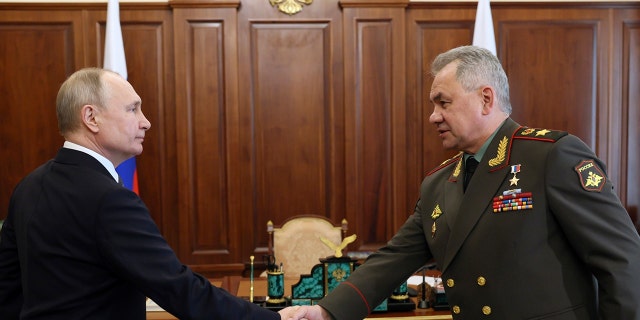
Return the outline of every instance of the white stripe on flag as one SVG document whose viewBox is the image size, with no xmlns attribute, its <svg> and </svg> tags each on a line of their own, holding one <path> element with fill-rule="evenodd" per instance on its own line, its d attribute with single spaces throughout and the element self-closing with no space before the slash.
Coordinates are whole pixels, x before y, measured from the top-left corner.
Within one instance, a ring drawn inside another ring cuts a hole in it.
<svg viewBox="0 0 640 320">
<path fill-rule="evenodd" d="M 490 0 L 479 0 L 478 2 L 473 39 L 473 45 L 476 46 L 482 47 L 490 51 L 497 56 L 496 44 L 495 39 L 492 17 L 490 5 Z"/>
<path fill-rule="evenodd" d="M 124 48 L 119 15 L 119 0 L 108 0 L 107 16 L 105 42 L 105 46 L 103 68 L 116 72 L 126 79 L 128 77 L 125 57 Z"/>
</svg>

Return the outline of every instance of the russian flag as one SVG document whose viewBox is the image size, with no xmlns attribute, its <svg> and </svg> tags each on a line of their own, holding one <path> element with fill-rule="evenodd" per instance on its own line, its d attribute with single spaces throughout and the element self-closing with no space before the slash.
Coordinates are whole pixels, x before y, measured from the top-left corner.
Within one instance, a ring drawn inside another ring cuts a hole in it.
<svg viewBox="0 0 640 320">
<path fill-rule="evenodd" d="M 119 13 L 119 0 L 108 0 L 106 28 L 104 56 L 103 68 L 116 72 L 126 79 L 128 77 L 120 22 Z M 116 169 L 125 186 L 139 195 L 136 162 L 135 156 L 119 165 Z"/>
<path fill-rule="evenodd" d="M 497 56 L 496 44 L 495 39 L 492 17 L 490 5 L 490 0 L 479 0 L 478 2 L 474 29 L 473 42 L 472 44 L 486 49 L 490 51 Z"/>
</svg>

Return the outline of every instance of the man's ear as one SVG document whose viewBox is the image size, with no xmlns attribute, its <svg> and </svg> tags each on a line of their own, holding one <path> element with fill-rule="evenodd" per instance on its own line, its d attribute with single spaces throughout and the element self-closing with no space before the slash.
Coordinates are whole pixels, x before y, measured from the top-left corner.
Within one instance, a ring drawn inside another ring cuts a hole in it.
<svg viewBox="0 0 640 320">
<path fill-rule="evenodd" d="M 91 131 L 95 133 L 99 132 L 99 127 L 97 118 L 98 114 L 98 110 L 96 106 L 92 105 L 84 105 L 81 109 L 81 119 L 84 125 Z"/>
<path fill-rule="evenodd" d="M 494 108 L 496 99 L 495 94 L 496 94 L 494 89 L 490 86 L 486 86 L 481 89 L 481 96 L 483 104 L 483 114 L 490 114 Z"/>
</svg>

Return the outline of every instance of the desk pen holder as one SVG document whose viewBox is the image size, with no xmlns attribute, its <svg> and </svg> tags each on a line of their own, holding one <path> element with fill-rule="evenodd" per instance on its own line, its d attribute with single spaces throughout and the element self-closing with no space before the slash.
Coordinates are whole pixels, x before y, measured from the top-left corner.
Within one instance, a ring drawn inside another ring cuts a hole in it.
<svg viewBox="0 0 640 320">
<path fill-rule="evenodd" d="M 267 271 L 267 287 L 268 295 L 267 304 L 281 304 L 286 302 L 286 299 L 284 297 L 284 272 L 280 271 Z"/>
<path fill-rule="evenodd" d="M 408 299 L 409 298 L 408 291 L 408 286 L 407 281 L 405 281 L 399 286 L 394 290 L 390 298 L 397 301 L 403 301 Z"/>
</svg>

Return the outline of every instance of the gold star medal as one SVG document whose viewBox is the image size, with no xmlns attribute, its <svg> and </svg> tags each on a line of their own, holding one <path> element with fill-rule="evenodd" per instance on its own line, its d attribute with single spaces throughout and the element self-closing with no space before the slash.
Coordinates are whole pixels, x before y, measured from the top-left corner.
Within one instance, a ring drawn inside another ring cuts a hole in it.
<svg viewBox="0 0 640 320">
<path fill-rule="evenodd" d="M 518 165 L 512 165 L 511 168 L 511 172 L 509 172 L 513 174 L 513 177 L 509 180 L 510 182 L 510 186 L 517 186 L 519 180 L 516 175 L 520 172 L 521 166 L 521 164 L 516 164 Z"/>
</svg>

